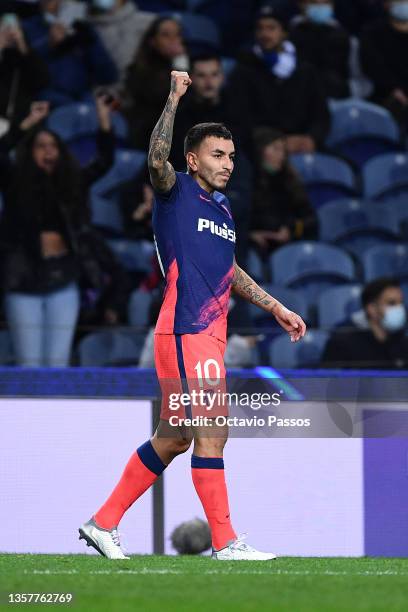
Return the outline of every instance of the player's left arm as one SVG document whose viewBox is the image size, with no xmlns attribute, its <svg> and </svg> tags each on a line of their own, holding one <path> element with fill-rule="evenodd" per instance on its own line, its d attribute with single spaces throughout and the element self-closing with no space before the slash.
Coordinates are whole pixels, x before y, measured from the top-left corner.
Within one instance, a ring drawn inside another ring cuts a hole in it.
<svg viewBox="0 0 408 612">
<path fill-rule="evenodd" d="M 299 341 L 306 334 L 306 325 L 300 316 L 288 309 L 272 296 L 265 291 L 243 270 L 238 265 L 234 258 L 234 273 L 232 283 L 232 288 L 239 296 L 256 305 L 265 311 L 274 316 L 283 329 L 288 332 L 293 342 Z"/>
</svg>

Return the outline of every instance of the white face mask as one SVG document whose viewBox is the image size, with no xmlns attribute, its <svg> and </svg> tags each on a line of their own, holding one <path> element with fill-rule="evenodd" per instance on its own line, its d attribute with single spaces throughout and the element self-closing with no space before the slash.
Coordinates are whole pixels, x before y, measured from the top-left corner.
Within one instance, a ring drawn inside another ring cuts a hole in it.
<svg viewBox="0 0 408 612">
<path fill-rule="evenodd" d="M 390 7 L 390 13 L 393 18 L 398 21 L 408 21 L 408 0 L 403 2 L 393 2 Z"/>
<path fill-rule="evenodd" d="M 115 7 L 116 1 L 117 0 L 93 0 L 93 6 L 98 9 L 105 11 L 109 11 L 111 10 Z"/>
<path fill-rule="evenodd" d="M 392 333 L 401 330 L 405 327 L 407 318 L 406 311 L 404 304 L 398 304 L 400 305 L 390 306 L 386 307 L 384 315 L 382 319 L 382 325 L 385 330 Z"/>
<path fill-rule="evenodd" d="M 312 21 L 316 23 L 325 24 L 329 23 L 333 19 L 334 15 L 334 9 L 332 5 L 328 3 L 324 4 L 317 4 L 319 5 L 311 4 L 307 5 L 306 10 L 306 16 Z"/>
</svg>

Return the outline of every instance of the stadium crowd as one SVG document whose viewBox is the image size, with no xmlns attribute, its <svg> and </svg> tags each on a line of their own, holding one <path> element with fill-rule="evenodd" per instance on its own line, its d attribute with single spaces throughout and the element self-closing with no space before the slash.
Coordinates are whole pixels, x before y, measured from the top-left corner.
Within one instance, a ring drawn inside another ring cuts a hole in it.
<svg viewBox="0 0 408 612">
<path fill-rule="evenodd" d="M 164 284 L 154 252 L 151 218 L 153 196 L 145 163 L 150 135 L 166 101 L 171 69 L 188 70 L 193 82 L 176 115 L 171 161 L 177 171 L 185 171 L 182 140 L 191 125 L 208 121 L 225 123 L 233 133 L 237 152 L 236 167 L 227 190 L 237 228 L 237 262 L 280 300 L 307 320 L 309 331 L 304 341 L 294 347 L 262 311 L 231 297 L 227 366 L 407 368 L 408 348 L 404 302 L 408 299 L 408 140 L 408 1 L 402 0 L 193 0 L 3 0 L 0 9 L 0 190 L 1 194 L 0 249 L 3 329 L 0 333 L 0 363 L 26 366 L 109 365 L 153 365 L 152 333 Z"/>
</svg>

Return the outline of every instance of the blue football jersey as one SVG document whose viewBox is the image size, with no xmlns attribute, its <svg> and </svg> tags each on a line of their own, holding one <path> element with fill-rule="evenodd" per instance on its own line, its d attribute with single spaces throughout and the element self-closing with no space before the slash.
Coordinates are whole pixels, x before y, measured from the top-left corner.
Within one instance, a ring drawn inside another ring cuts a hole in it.
<svg viewBox="0 0 408 612">
<path fill-rule="evenodd" d="M 166 283 L 164 298 L 155 332 L 163 334 L 186 334 L 205 333 L 226 341 L 228 305 L 233 275 L 233 263 L 236 237 L 234 224 L 228 199 L 217 190 L 210 194 L 202 188 L 189 174 L 176 172 L 176 183 L 169 193 L 163 194 L 156 192 L 153 210 L 153 227 L 158 258 Z"/>
</svg>

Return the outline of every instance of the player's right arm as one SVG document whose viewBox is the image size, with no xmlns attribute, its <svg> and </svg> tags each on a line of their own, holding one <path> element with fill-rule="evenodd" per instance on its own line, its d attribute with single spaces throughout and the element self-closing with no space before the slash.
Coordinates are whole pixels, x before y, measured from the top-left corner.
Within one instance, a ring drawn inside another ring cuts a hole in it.
<svg viewBox="0 0 408 612">
<path fill-rule="evenodd" d="M 176 177 L 174 169 L 168 160 L 171 148 L 175 115 L 180 98 L 185 94 L 191 82 L 187 72 L 171 71 L 171 84 L 170 93 L 163 112 L 156 125 L 151 135 L 148 156 L 148 164 L 151 181 L 153 188 L 158 191 L 164 193 L 170 191 L 176 181 Z"/>
</svg>

